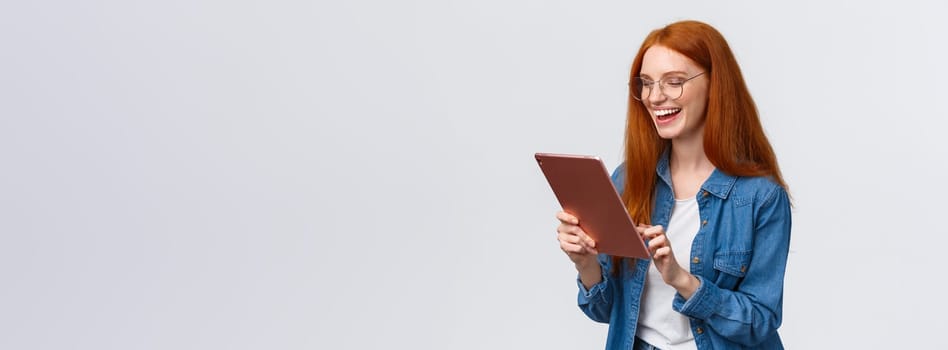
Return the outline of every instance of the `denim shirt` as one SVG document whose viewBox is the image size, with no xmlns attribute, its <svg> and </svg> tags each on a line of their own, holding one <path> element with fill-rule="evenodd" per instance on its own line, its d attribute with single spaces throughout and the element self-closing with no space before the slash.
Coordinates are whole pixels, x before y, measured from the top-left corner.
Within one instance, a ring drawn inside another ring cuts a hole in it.
<svg viewBox="0 0 948 350">
<path fill-rule="evenodd" d="M 715 170 L 696 194 L 701 222 L 691 250 L 688 269 L 701 282 L 698 288 L 687 301 L 678 293 L 670 307 L 689 318 L 692 332 L 698 349 L 784 349 L 776 329 L 781 325 L 783 286 L 790 240 L 791 220 L 789 197 L 783 188 L 766 177 L 737 177 Z M 623 350 L 631 349 L 636 332 L 641 299 L 650 260 L 636 259 L 634 264 L 623 258 L 616 277 L 611 271 L 613 262 L 610 256 L 599 254 L 598 259 L 602 269 L 602 281 L 588 290 L 579 282 L 578 306 L 592 320 L 609 324 L 606 349 Z M 651 216 L 652 224 L 667 227 L 675 201 L 668 162 L 668 152 L 664 153 L 656 168 L 660 179 L 656 184 L 655 205 Z M 613 185 L 621 192 L 624 186 L 625 164 L 616 169 L 612 176 Z"/>
</svg>

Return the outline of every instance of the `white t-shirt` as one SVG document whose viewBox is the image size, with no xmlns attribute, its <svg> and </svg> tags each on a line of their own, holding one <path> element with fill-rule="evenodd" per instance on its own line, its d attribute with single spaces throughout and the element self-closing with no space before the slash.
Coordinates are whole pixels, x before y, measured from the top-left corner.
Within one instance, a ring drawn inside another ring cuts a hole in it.
<svg viewBox="0 0 948 350">
<path fill-rule="evenodd" d="M 648 270 L 641 305 L 636 336 L 652 345 L 665 350 L 697 349 L 690 327 L 689 318 L 673 310 L 672 306 L 674 298 L 677 292 L 674 288 L 666 284 L 654 264 L 651 264 Z M 692 243 L 700 227 L 700 217 L 698 205 L 696 198 L 676 200 L 668 225 L 665 229 L 666 234 L 678 263 L 687 270 L 689 269 Z"/>
</svg>

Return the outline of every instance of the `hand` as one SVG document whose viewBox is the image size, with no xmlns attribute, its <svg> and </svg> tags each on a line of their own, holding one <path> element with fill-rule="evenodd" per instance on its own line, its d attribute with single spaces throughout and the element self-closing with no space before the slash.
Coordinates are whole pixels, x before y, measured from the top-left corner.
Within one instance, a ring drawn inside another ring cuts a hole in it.
<svg viewBox="0 0 948 350">
<path fill-rule="evenodd" d="M 700 283 L 693 275 L 678 264 L 671 246 L 662 226 L 658 226 L 639 225 L 637 229 L 644 239 L 648 241 L 648 248 L 652 257 L 653 262 L 661 275 L 664 282 L 673 287 L 686 299 L 690 297 L 698 287 Z"/>
<path fill-rule="evenodd" d="M 556 216 L 560 223 L 557 229 L 558 234 L 557 238 L 560 244 L 560 247 L 579 268 L 587 267 L 594 263 L 598 266 L 597 256 L 598 252 L 595 248 L 596 242 L 585 233 L 579 226 L 579 220 L 574 216 L 561 210 Z"/>
</svg>

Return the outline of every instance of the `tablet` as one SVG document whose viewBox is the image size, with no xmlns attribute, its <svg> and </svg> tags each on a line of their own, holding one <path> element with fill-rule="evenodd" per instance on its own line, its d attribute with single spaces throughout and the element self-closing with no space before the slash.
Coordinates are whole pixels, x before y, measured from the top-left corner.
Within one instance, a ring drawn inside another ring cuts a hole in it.
<svg viewBox="0 0 948 350">
<path fill-rule="evenodd" d="M 579 218 L 579 225 L 596 243 L 597 250 L 608 255 L 649 259 L 650 256 L 644 242 L 636 231 L 635 226 L 611 180 L 605 165 L 598 157 L 582 155 L 536 153 L 535 158 L 563 210 Z"/>
</svg>

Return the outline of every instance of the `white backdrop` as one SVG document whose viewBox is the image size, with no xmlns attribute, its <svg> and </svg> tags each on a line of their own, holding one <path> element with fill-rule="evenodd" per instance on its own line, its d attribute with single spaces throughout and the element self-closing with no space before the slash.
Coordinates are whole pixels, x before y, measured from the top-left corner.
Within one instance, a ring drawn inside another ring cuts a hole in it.
<svg viewBox="0 0 948 350">
<path fill-rule="evenodd" d="M 946 104 L 948 48 L 943 6 L 920 1 L 889 3 L 798 1 L 778 4 L 757 2 L 509 1 L 83 1 L 50 0 L 0 3 L 0 334 L 2 349 L 595 349 L 604 346 L 606 326 L 585 319 L 575 304 L 575 271 L 554 240 L 556 201 L 531 157 L 534 151 L 597 154 L 612 168 L 621 160 L 628 67 L 647 31 L 679 19 L 698 19 L 718 27 L 735 51 L 795 198 L 794 223 L 781 334 L 792 349 L 873 348 L 946 348 L 942 258 L 945 244 Z"/>
</svg>

